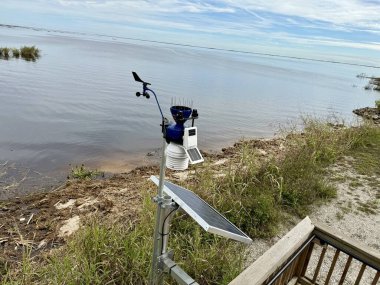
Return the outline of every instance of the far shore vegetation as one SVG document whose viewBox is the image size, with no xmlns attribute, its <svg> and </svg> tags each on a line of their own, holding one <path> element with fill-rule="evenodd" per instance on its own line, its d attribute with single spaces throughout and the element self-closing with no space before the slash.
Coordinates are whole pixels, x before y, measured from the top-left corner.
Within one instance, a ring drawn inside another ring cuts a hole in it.
<svg viewBox="0 0 380 285">
<path fill-rule="evenodd" d="M 367 90 L 373 90 L 380 91 L 380 77 L 373 76 L 369 76 L 364 73 L 362 73 L 357 75 L 358 78 L 364 78 L 369 79 L 369 80 L 368 84 L 363 87 Z"/>
<path fill-rule="evenodd" d="M 17 48 L 0 47 L 0 59 L 3 59 L 7 60 L 11 58 L 13 58 L 17 59 L 21 58 L 27 61 L 34 61 L 40 57 L 40 50 L 34 46 L 24 46 L 20 48 Z"/>
<path fill-rule="evenodd" d="M 374 173 L 380 173 L 380 128 L 367 122 L 353 128 L 306 118 L 303 132 L 289 131 L 283 144 L 284 149 L 258 164 L 258 154 L 249 141 L 238 144 L 234 160 L 215 178 L 211 163 L 197 167 L 193 178 L 181 184 L 186 187 L 190 188 L 217 209 L 252 238 L 264 237 L 269 239 L 277 234 L 280 226 L 290 217 L 303 217 L 308 214 L 312 206 L 329 200 L 337 196 L 337 190 L 328 175 L 328 168 L 345 156 L 352 156 L 357 170 L 369 169 Z M 151 200 L 152 192 L 142 190 L 141 210 L 138 218 L 123 224 L 103 223 L 95 218 L 91 220 L 69 239 L 68 243 L 59 250 L 54 251 L 41 258 L 36 258 L 33 248 L 25 246 L 24 259 L 17 265 L 0 260 L 0 271 L 3 275 L 3 284 L 147 284 L 151 260 L 152 237 L 154 222 L 155 205 Z M 199 284 L 227 284 L 242 271 L 247 254 L 241 244 L 205 233 L 189 217 L 174 218 L 170 242 L 170 246 L 176 254 L 175 258 L 191 276 L 195 277 Z M 141 177 L 146 185 L 150 185 L 146 177 Z"/>
</svg>

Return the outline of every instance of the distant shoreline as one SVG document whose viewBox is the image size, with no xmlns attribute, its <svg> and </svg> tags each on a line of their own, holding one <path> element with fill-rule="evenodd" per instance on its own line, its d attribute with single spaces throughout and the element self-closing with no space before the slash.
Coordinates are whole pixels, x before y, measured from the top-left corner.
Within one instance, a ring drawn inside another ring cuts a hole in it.
<svg viewBox="0 0 380 285">
<path fill-rule="evenodd" d="M 183 44 L 172 42 L 159 41 L 128 37 L 124 37 L 112 35 L 86 33 L 67 31 L 51 29 L 24 26 L 14 25 L 0 24 L 0 27 L 13 28 L 19 28 L 28 29 L 36 31 L 44 31 L 51 32 L 64 33 L 78 35 L 85 35 L 105 37 L 109 38 L 124 39 L 143 42 L 157 43 L 162 44 L 176 46 L 195 48 L 210 50 L 223 51 L 236 53 L 256 55 L 271 57 L 285 58 L 290 59 L 302 60 L 318 62 L 327 63 L 347 65 L 353 66 L 373 68 L 380 69 L 380 66 L 363 64 L 345 62 L 341 61 L 329 60 L 293 56 L 277 54 L 248 51 L 232 49 L 228 49 L 213 47 L 200 46 L 187 44 Z"/>
</svg>

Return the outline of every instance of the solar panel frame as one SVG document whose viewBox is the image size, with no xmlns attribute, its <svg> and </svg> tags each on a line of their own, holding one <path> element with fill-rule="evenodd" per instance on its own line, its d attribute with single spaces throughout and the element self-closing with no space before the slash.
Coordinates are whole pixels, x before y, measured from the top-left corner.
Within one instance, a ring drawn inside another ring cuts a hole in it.
<svg viewBox="0 0 380 285">
<path fill-rule="evenodd" d="M 185 148 L 186 153 L 189 159 L 191 164 L 194 164 L 199 163 L 204 161 L 204 160 L 202 156 L 202 155 L 197 147 L 192 147 L 188 149 Z M 194 158 L 190 152 L 190 150 L 195 150 L 197 154 L 199 157 L 199 159 L 194 159 Z"/>
<path fill-rule="evenodd" d="M 197 195 L 191 191 L 170 182 L 165 181 L 163 191 L 168 195 L 191 217 L 207 232 L 213 233 L 224 237 L 233 239 L 247 244 L 252 242 L 252 239 L 243 232 L 238 228 L 211 206 Z M 201 201 L 204 205 L 208 207 L 217 215 L 225 221 L 228 225 L 234 229 L 234 231 L 240 233 L 238 234 L 210 224 L 197 213 L 196 210 L 189 206 L 189 204 L 184 201 L 174 192 L 170 189 L 170 185 L 168 183 L 187 191 L 191 193 L 197 200 Z M 159 184 L 159 180 L 156 176 L 151 176 L 151 180 L 157 185 Z"/>
</svg>

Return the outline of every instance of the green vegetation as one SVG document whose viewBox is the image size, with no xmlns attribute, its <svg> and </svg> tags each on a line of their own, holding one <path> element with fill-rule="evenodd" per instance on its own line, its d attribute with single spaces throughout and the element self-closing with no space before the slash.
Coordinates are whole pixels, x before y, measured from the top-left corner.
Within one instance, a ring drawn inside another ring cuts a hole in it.
<svg viewBox="0 0 380 285">
<path fill-rule="evenodd" d="M 36 268 L 26 252 L 22 267 L 16 278 L 10 271 L 4 276 L 3 284 L 92 284 L 147 284 L 151 262 L 153 224 L 155 205 L 146 195 L 138 224 L 114 225 L 99 225 L 95 219 L 91 221 L 68 242 L 63 251 L 56 251 L 40 263 L 44 265 Z M 201 284 L 225 284 L 240 272 L 242 268 L 242 248 L 240 244 L 210 235 L 205 235 L 199 227 L 190 219 L 180 216 L 175 219 L 173 228 L 178 228 L 182 230 L 172 232 L 170 242 L 176 253 L 176 259 L 190 275 L 196 276 Z"/>
<path fill-rule="evenodd" d="M 367 159 L 365 169 L 379 174 L 380 138 L 380 128 L 369 124 L 351 128 L 337 128 L 315 120 L 305 119 L 305 131 L 301 134 L 291 133 L 286 141 L 285 150 L 262 163 L 258 164 L 255 150 L 248 143 L 243 143 L 236 159 L 220 177 L 216 179 L 210 167 L 206 165 L 196 168 L 195 178 L 188 182 L 190 187 L 252 237 L 269 237 L 275 235 L 285 215 L 294 214 L 303 217 L 309 210 L 311 204 L 334 197 L 337 191 L 326 178 L 326 168 L 345 155 L 352 155 L 358 168 L 363 157 Z M 146 284 L 150 266 L 155 206 L 146 191 L 138 222 L 122 225 L 108 225 L 100 224 L 94 219 L 74 235 L 65 247 L 47 256 L 41 262 L 25 258 L 22 267 L 19 271 L 9 270 L 8 265 L 0 266 L 1 271 L 7 271 L 2 284 Z M 176 252 L 175 260 L 192 276 L 196 277 L 199 284 L 227 284 L 242 270 L 246 253 L 243 246 L 238 243 L 206 234 L 189 217 L 177 215 L 174 220 L 169 244 Z M 377 204 L 361 205 L 362 211 L 371 212 L 377 209 Z M 84 166 L 75 168 L 73 173 L 86 173 Z M 342 209 L 342 213 L 337 213 L 341 219 L 347 209 Z M 175 284 L 168 280 L 168 284 Z"/>
<path fill-rule="evenodd" d="M 22 58 L 28 61 L 35 61 L 38 57 L 39 59 L 40 53 L 39 49 L 34 46 L 29 47 L 27 46 L 23 46 L 22 48 L 21 46 L 20 53 Z"/>
<path fill-rule="evenodd" d="M 356 159 L 351 163 L 355 169 L 359 174 L 369 175 L 380 175 L 380 128 L 369 125 L 365 125 L 361 127 L 356 129 L 356 132 L 360 132 L 360 137 L 358 141 L 355 146 L 349 149 L 348 154 Z"/>
<path fill-rule="evenodd" d="M 10 57 L 10 49 L 5 47 L 4 48 L 0 48 L 0 57 L 4 57 L 2 58 L 7 59 Z"/>
<path fill-rule="evenodd" d="M 104 176 L 104 173 L 102 173 L 96 170 L 93 170 L 84 166 L 84 164 L 80 165 L 82 166 L 76 166 L 73 168 L 72 168 L 70 173 L 67 178 L 70 179 L 70 178 L 75 179 L 79 179 L 81 180 L 86 179 L 90 179 L 100 175 Z"/>
<path fill-rule="evenodd" d="M 34 61 L 40 57 L 40 50 L 34 46 L 28 47 L 29 46 L 24 46 L 19 49 L 15 48 L 10 49 L 10 48 L 5 47 L 0 47 L 0 59 L 4 59 L 8 60 L 11 56 L 11 51 L 13 56 L 11 57 L 19 59 L 21 55 L 21 58 L 27 61 Z"/>
<path fill-rule="evenodd" d="M 18 58 L 20 57 L 20 50 L 16 48 L 12 48 L 12 51 L 13 57 Z"/>
<path fill-rule="evenodd" d="M 380 100 L 376 100 L 375 103 L 376 106 L 379 111 L 380 111 Z"/>
</svg>

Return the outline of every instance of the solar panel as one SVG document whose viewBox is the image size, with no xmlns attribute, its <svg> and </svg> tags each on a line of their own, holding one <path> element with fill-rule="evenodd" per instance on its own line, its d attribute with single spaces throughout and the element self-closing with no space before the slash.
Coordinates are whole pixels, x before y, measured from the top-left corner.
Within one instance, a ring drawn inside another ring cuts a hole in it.
<svg viewBox="0 0 380 285">
<path fill-rule="evenodd" d="M 207 203 L 193 192 L 170 182 L 165 181 L 163 191 L 168 195 L 188 214 L 207 232 L 213 233 L 245 243 L 251 243 L 252 241 L 248 236 Z M 157 186 L 159 183 L 158 177 L 151 176 L 151 179 Z"/>
<path fill-rule="evenodd" d="M 203 162 L 204 160 L 200 152 L 197 147 L 192 147 L 194 148 L 186 149 L 186 151 L 190 160 L 190 163 L 194 164 L 196 163 Z"/>
</svg>

